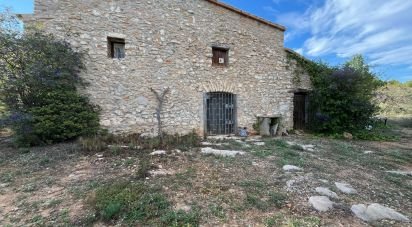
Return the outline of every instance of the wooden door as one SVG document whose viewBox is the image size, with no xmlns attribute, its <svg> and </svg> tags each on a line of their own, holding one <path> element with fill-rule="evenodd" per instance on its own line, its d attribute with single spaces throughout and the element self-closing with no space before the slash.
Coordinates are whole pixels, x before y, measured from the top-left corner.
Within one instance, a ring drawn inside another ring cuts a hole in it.
<svg viewBox="0 0 412 227">
<path fill-rule="evenodd" d="M 301 130 L 305 129 L 306 125 L 306 119 L 307 95 L 304 93 L 295 93 L 294 96 L 294 110 L 293 115 L 294 129 Z"/>
</svg>

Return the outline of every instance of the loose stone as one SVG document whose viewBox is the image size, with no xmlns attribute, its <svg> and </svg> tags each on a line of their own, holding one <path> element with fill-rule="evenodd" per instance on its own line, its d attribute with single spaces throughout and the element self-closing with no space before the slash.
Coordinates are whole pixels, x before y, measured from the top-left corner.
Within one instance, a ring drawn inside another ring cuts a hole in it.
<svg viewBox="0 0 412 227">
<path fill-rule="evenodd" d="M 368 206 L 367 206 L 363 204 L 359 204 L 351 206 L 351 211 L 359 218 L 365 221 L 369 222 L 387 219 L 399 221 L 408 222 L 409 220 L 407 217 L 401 214 L 393 209 L 386 207 L 380 204 L 374 203 Z"/>
<path fill-rule="evenodd" d="M 156 151 L 155 151 L 149 154 L 153 156 L 156 155 L 165 155 L 166 153 L 166 151 L 162 150 L 158 150 Z"/>
<path fill-rule="evenodd" d="M 350 184 L 345 183 L 335 182 L 336 187 L 342 192 L 348 194 L 355 194 L 357 193 L 357 189 L 356 191 Z"/>
<path fill-rule="evenodd" d="M 283 168 L 284 171 L 291 171 L 289 172 L 294 171 L 302 171 L 303 169 L 299 167 L 292 165 L 284 165 Z"/>
<path fill-rule="evenodd" d="M 229 157 L 233 157 L 237 155 L 237 154 L 242 155 L 246 153 L 242 151 L 226 150 L 219 150 L 208 147 L 201 149 L 201 153 L 206 154 L 211 154 L 221 156 Z"/>
<path fill-rule="evenodd" d="M 320 212 L 325 212 L 333 208 L 333 204 L 334 204 L 328 197 L 324 196 L 313 196 L 309 198 L 309 202 L 312 206 L 315 209 Z"/>
<path fill-rule="evenodd" d="M 328 197 L 337 199 L 338 197 L 338 195 L 334 192 L 329 189 L 329 188 L 322 187 L 318 187 L 314 190 L 320 194 L 325 196 L 329 196 Z"/>
</svg>

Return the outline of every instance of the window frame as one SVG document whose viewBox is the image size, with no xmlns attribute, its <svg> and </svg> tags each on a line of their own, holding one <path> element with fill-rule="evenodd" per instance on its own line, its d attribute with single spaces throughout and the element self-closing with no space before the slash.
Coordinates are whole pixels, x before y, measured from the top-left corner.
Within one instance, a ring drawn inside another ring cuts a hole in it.
<svg viewBox="0 0 412 227">
<path fill-rule="evenodd" d="M 126 52 L 125 43 L 126 45 L 125 39 L 121 38 L 109 37 L 107 37 L 108 45 L 108 57 L 114 59 L 124 59 L 126 56 Z M 115 47 L 116 43 L 117 45 L 121 45 L 123 48 L 123 56 L 115 56 Z"/>
</svg>

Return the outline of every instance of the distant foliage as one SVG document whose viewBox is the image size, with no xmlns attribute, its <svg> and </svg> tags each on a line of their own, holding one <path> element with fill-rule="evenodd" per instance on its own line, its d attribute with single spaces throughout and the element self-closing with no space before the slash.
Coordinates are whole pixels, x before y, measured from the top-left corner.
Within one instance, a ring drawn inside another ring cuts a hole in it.
<svg viewBox="0 0 412 227">
<path fill-rule="evenodd" d="M 380 89 L 379 88 L 379 93 L 376 99 L 381 109 L 379 114 L 386 117 L 408 117 L 408 118 L 412 117 L 412 81 L 409 81 L 402 83 L 398 81 L 388 81 L 386 85 Z"/>
<path fill-rule="evenodd" d="M 47 143 L 59 142 L 75 138 L 82 135 L 89 135 L 95 133 L 99 129 L 98 108 L 90 104 L 87 98 L 78 94 L 77 88 L 85 85 L 78 76 L 83 67 L 83 55 L 71 49 L 70 45 L 66 42 L 56 39 L 53 35 L 45 34 L 35 29 L 29 29 L 22 33 L 17 29 L 13 29 L 12 23 L 18 24 L 13 16 L 3 16 L 3 21 L 7 20 L 8 29 L 0 30 L 0 97 L 11 115 L 2 123 L 7 123 L 15 130 L 16 140 L 20 145 L 35 145 Z"/>
<path fill-rule="evenodd" d="M 378 88 L 384 85 L 370 69 L 368 65 L 364 62 L 363 56 L 357 55 L 342 66 L 338 67 L 331 67 L 323 63 L 318 63 L 306 60 L 299 56 L 289 56 L 297 60 L 299 66 L 303 68 L 310 75 L 314 91 L 310 93 L 310 128 L 314 131 L 329 134 L 340 133 L 346 131 L 352 132 L 364 129 L 366 125 L 370 124 L 372 117 L 376 114 L 379 109 L 377 103 L 373 101 Z"/>
</svg>

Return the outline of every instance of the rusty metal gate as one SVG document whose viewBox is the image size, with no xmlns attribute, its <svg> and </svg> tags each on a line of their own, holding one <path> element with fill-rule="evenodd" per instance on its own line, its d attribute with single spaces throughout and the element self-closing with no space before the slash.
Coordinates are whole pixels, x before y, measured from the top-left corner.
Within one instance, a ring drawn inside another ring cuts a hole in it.
<svg viewBox="0 0 412 227">
<path fill-rule="evenodd" d="M 306 93 L 295 93 L 294 96 L 294 108 L 293 117 L 294 129 L 305 129 L 306 125 L 307 111 L 306 112 L 307 106 L 307 97 Z"/>
<path fill-rule="evenodd" d="M 212 92 L 205 94 L 205 99 L 206 121 L 206 135 L 224 135 L 231 134 L 235 133 L 236 125 L 236 95 L 231 93 L 221 92 Z"/>
</svg>

